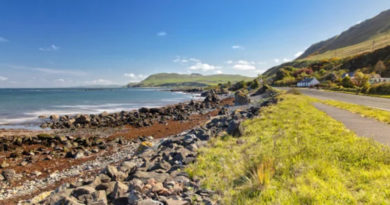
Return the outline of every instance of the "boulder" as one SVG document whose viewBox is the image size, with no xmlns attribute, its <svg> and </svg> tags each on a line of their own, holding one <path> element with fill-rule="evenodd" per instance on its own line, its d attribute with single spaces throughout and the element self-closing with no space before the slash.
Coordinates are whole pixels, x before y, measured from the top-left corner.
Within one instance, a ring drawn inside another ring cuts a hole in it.
<svg viewBox="0 0 390 205">
<path fill-rule="evenodd" d="M 82 186 L 80 187 L 79 187 L 73 190 L 71 195 L 77 198 L 82 195 L 88 194 L 89 195 L 95 192 L 97 190 L 91 186 Z"/>
<path fill-rule="evenodd" d="M 136 204 L 139 205 L 163 205 L 163 203 L 161 202 L 150 199 L 145 199 L 140 201 Z"/>
<path fill-rule="evenodd" d="M 244 131 L 240 120 L 232 120 L 229 124 L 227 129 L 227 133 L 233 136 L 234 137 L 239 137 L 243 135 Z"/>
<path fill-rule="evenodd" d="M 54 121 L 58 121 L 59 119 L 59 115 L 53 114 L 54 115 L 50 115 L 49 119 L 50 117 L 50 120 Z"/>
<path fill-rule="evenodd" d="M 119 182 L 116 182 L 113 190 L 110 195 L 111 198 L 118 198 L 125 197 L 127 196 L 126 192 L 127 193 L 129 189 L 127 185 L 123 184 L 124 183 L 117 181 Z"/>
<path fill-rule="evenodd" d="M 237 91 L 235 94 L 235 98 L 234 99 L 235 105 L 245 105 L 250 103 L 250 99 L 248 95 L 241 91 Z"/>
</svg>

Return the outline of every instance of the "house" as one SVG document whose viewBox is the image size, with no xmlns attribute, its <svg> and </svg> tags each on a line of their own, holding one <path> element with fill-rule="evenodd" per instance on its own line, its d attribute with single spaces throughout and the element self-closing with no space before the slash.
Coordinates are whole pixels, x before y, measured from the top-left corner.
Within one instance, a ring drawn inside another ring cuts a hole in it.
<svg viewBox="0 0 390 205">
<path fill-rule="evenodd" d="M 297 83 L 297 87 L 310 87 L 320 84 L 320 82 L 314 77 L 312 78 L 306 78 L 303 80 Z"/>
<path fill-rule="evenodd" d="M 372 77 L 372 79 L 371 77 L 369 81 L 370 83 L 371 84 L 384 83 L 389 82 L 390 84 L 390 78 L 375 77 Z"/>
<path fill-rule="evenodd" d="M 355 72 L 346 72 L 348 73 L 344 73 L 342 76 L 342 80 L 343 79 L 346 77 L 354 78 Z"/>
</svg>

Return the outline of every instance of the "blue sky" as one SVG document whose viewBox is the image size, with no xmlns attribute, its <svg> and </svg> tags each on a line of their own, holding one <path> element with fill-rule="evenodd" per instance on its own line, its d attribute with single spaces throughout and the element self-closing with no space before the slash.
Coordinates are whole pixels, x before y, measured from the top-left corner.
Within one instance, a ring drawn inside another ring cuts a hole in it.
<svg viewBox="0 0 390 205">
<path fill-rule="evenodd" d="M 358 22 L 374 16 L 380 12 L 390 8 L 389 0 L 236 0 L 119 0 L 113 1 L 83 0 L 0 0 L 0 87 L 61 87 L 103 84 L 123 84 L 140 80 L 150 74 L 159 72 L 198 73 L 206 74 L 223 73 L 235 73 L 251 76 L 255 76 L 270 67 L 292 59 L 313 43 L 332 37 Z"/>
</svg>

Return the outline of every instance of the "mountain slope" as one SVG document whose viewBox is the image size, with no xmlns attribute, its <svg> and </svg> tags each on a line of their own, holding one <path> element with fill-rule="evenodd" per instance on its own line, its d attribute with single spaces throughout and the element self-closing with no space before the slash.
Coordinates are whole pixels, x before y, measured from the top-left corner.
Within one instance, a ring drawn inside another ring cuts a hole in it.
<svg viewBox="0 0 390 205">
<path fill-rule="evenodd" d="M 132 84 L 128 86 L 137 87 L 183 87 L 181 86 L 190 87 L 204 87 L 210 85 L 215 85 L 219 83 L 225 83 L 229 81 L 233 83 L 233 82 L 237 82 L 243 80 L 249 80 L 253 78 L 239 75 L 220 74 L 214 75 L 188 74 L 166 73 L 159 73 L 151 75 L 144 80 L 137 84 Z"/>
<path fill-rule="evenodd" d="M 339 35 L 324 41 L 315 44 L 308 48 L 298 59 L 303 59 L 312 56 L 325 53 L 325 52 L 347 47 L 362 43 L 366 41 L 370 40 L 373 41 L 365 44 L 367 44 L 364 48 L 360 48 L 360 50 L 356 50 L 356 52 L 360 51 L 361 52 L 376 46 L 375 44 L 386 44 L 389 45 L 390 43 L 390 10 L 386 10 L 375 17 L 367 20 L 359 24 L 352 27 Z M 373 40 L 382 36 L 382 40 Z M 352 56 L 353 55 L 359 54 L 354 52 L 350 52 Z M 382 42 L 387 39 L 386 43 Z M 386 38 L 383 38 L 384 34 Z M 337 53 L 334 54 L 337 55 Z"/>
</svg>

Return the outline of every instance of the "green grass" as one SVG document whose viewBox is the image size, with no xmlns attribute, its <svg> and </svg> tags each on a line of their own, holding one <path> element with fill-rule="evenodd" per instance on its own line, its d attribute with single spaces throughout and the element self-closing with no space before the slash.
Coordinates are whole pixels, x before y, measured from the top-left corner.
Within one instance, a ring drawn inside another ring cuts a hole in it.
<svg viewBox="0 0 390 205">
<path fill-rule="evenodd" d="M 225 74 L 211 75 L 189 74 L 164 73 L 158 73 L 160 74 L 155 74 L 150 76 L 138 84 L 139 86 L 144 87 L 152 87 L 167 86 L 171 87 L 178 86 L 184 86 L 188 87 L 192 85 L 196 87 L 215 85 L 222 83 L 226 83 L 229 81 L 232 83 L 244 80 L 246 81 L 254 79 L 249 77 L 238 75 L 231 75 Z"/>
<path fill-rule="evenodd" d="M 390 152 L 389 148 L 366 138 L 360 138 L 346 128 L 340 123 L 318 110 L 312 105 L 313 99 L 302 95 L 293 95 L 285 94 L 277 105 L 265 108 L 261 112 L 260 117 L 244 122 L 245 132 L 241 138 L 245 143 L 237 143 L 238 139 L 226 136 L 211 141 L 209 147 L 201 149 L 196 163 L 190 166 L 187 170 L 191 177 L 200 179 L 204 187 L 221 193 L 221 204 L 383 204 L 390 204 Z"/>
<path fill-rule="evenodd" d="M 327 51 L 323 53 L 315 55 L 309 56 L 301 60 L 319 60 L 335 58 L 344 58 L 357 55 L 368 52 L 371 52 L 378 49 L 383 48 L 389 45 L 390 45 L 390 32 L 380 34 L 370 39 L 360 43 L 353 45 L 333 50 Z"/>
<path fill-rule="evenodd" d="M 372 118 L 382 122 L 385 122 L 390 124 L 390 112 L 388 111 L 383 110 L 370 107 L 366 106 L 349 103 L 332 100 L 320 100 L 320 102 L 342 109 L 350 111 L 350 112 L 359 114 L 364 117 Z"/>
</svg>

